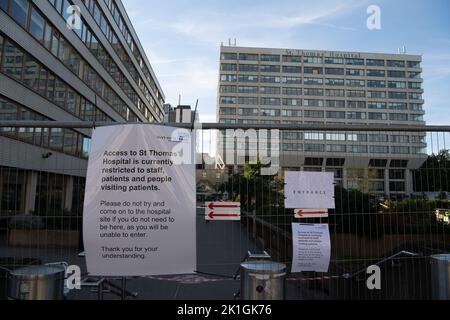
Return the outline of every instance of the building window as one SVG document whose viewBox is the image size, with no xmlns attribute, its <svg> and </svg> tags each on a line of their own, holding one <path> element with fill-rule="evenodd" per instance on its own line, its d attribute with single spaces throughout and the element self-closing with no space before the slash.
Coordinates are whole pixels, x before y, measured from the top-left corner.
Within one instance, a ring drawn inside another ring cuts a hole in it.
<svg viewBox="0 0 450 320">
<path fill-rule="evenodd" d="M 342 68 L 325 68 L 325 74 L 330 75 L 344 75 L 344 69 Z"/>
<path fill-rule="evenodd" d="M 281 78 L 280 77 L 268 76 L 261 76 L 261 78 L 260 82 L 265 83 L 279 83 L 281 82 Z"/>
<path fill-rule="evenodd" d="M 280 83 L 291 84 L 301 84 L 302 82 L 301 78 L 299 77 L 281 77 L 280 81 L 282 82 Z"/>
<path fill-rule="evenodd" d="M 235 53 L 222 53 L 221 55 L 221 59 L 224 60 L 237 60 L 237 54 Z"/>
<path fill-rule="evenodd" d="M 366 65 L 369 66 L 385 66 L 385 61 L 380 59 L 367 59 L 366 61 Z"/>
<path fill-rule="evenodd" d="M 4 55 L 3 70 L 5 74 L 20 81 L 22 77 L 22 71 L 24 55 L 22 51 L 11 43 L 10 41 L 6 41 L 5 44 Z"/>
<path fill-rule="evenodd" d="M 295 66 L 283 66 L 282 71 L 284 73 L 301 73 L 302 70 L 301 67 Z"/>
<path fill-rule="evenodd" d="M 344 97 L 345 95 L 345 91 L 341 89 L 326 89 L 325 91 L 325 95 L 328 97 Z"/>
<path fill-rule="evenodd" d="M 250 86 L 239 86 L 238 89 L 238 93 L 245 94 L 257 94 L 259 92 L 259 88 L 258 87 Z"/>
<path fill-rule="evenodd" d="M 362 69 L 347 69 L 346 71 L 346 75 L 349 76 L 364 76 L 365 74 L 364 70 Z"/>
<path fill-rule="evenodd" d="M 305 144 L 304 147 L 304 151 L 307 152 L 325 152 L 325 145 L 319 144 Z"/>
<path fill-rule="evenodd" d="M 346 86 L 353 87 L 364 87 L 365 85 L 365 81 L 363 80 L 346 80 Z"/>
<path fill-rule="evenodd" d="M 36 38 L 39 42 L 43 42 L 45 24 L 45 20 L 44 19 L 37 10 L 33 7 L 32 8 L 31 18 L 30 20 L 29 31 L 31 35 Z"/>
<path fill-rule="evenodd" d="M 304 106 L 307 107 L 323 107 L 324 105 L 324 104 L 323 100 L 307 99 L 305 99 L 303 103 Z"/>
<path fill-rule="evenodd" d="M 302 60 L 301 56 L 288 56 L 284 55 L 283 58 L 283 62 L 294 63 L 301 63 L 302 61 Z"/>
<path fill-rule="evenodd" d="M 280 66 L 270 65 L 261 65 L 260 68 L 260 72 L 275 73 L 279 73 L 280 71 Z M 256 70 L 250 70 L 253 71 L 258 71 Z"/>
<path fill-rule="evenodd" d="M 369 80 L 367 81 L 367 85 L 368 87 L 377 88 L 385 88 L 386 86 L 386 82 L 381 80 Z"/>
<path fill-rule="evenodd" d="M 392 147 L 391 148 L 391 153 L 396 154 L 409 154 L 410 152 L 410 151 L 409 147 L 405 146 L 394 146 Z"/>
<path fill-rule="evenodd" d="M 296 88 L 284 87 L 282 90 L 283 95 L 302 95 L 302 89 L 300 88 Z"/>
<path fill-rule="evenodd" d="M 337 111 L 327 111 L 326 113 L 326 117 L 328 118 L 341 119 L 345 119 L 345 112 Z"/>
<path fill-rule="evenodd" d="M 235 64 L 226 64 L 222 63 L 221 66 L 221 71 L 229 71 L 233 72 L 237 71 L 237 65 Z"/>
<path fill-rule="evenodd" d="M 369 112 L 368 114 L 368 118 L 369 120 L 373 120 L 380 121 L 387 120 L 387 114 L 385 113 L 377 113 Z"/>
<path fill-rule="evenodd" d="M 346 60 L 346 64 L 349 65 L 364 65 L 364 59 L 355 59 L 347 58 Z"/>
<path fill-rule="evenodd" d="M 387 104 L 384 102 L 368 102 L 368 108 L 371 109 L 378 109 L 382 110 L 387 109 Z"/>
<path fill-rule="evenodd" d="M 369 98 L 376 99 L 385 99 L 387 96 L 385 91 L 368 91 L 367 93 L 367 97 Z"/>
<path fill-rule="evenodd" d="M 236 104 L 237 100 L 236 97 L 221 97 L 220 103 L 223 104 Z"/>
<path fill-rule="evenodd" d="M 389 109 L 392 110 L 406 110 L 408 109 L 407 104 L 408 103 L 389 103 Z"/>
<path fill-rule="evenodd" d="M 323 68 L 319 67 L 304 67 L 304 72 L 305 74 L 322 75 L 323 73 Z"/>
<path fill-rule="evenodd" d="M 257 54 L 239 53 L 239 54 L 239 60 L 254 61 L 258 61 L 259 59 L 259 55 Z"/>
<path fill-rule="evenodd" d="M 347 101 L 347 107 L 350 108 L 360 108 L 358 109 L 364 108 L 365 110 L 366 106 L 366 102 L 364 101 Z"/>
<path fill-rule="evenodd" d="M 370 146 L 370 153 L 380 153 L 385 154 L 389 153 L 389 147 L 387 146 Z"/>
<path fill-rule="evenodd" d="M 12 18 L 20 25 L 25 28 L 26 28 L 26 24 L 28 15 L 29 5 L 29 1 L 27 0 L 11 0 L 10 3 L 10 13 Z"/>
<path fill-rule="evenodd" d="M 393 78 L 405 78 L 406 76 L 406 75 L 405 71 L 395 71 L 389 70 L 388 73 L 388 77 Z"/>
<path fill-rule="evenodd" d="M 393 81 L 389 81 L 388 84 L 388 88 L 405 89 L 406 89 L 406 82 Z"/>
<path fill-rule="evenodd" d="M 347 147 L 349 153 L 367 153 L 368 149 L 367 150 L 367 146 L 363 145 L 349 145 L 348 148 Z"/>
<path fill-rule="evenodd" d="M 420 93 L 409 93 L 409 99 L 412 100 L 422 100 L 422 94 Z"/>
<path fill-rule="evenodd" d="M 268 94 L 277 95 L 281 93 L 281 89 L 278 87 L 260 87 L 260 93 L 263 94 Z"/>
<path fill-rule="evenodd" d="M 347 97 L 356 98 L 365 98 L 366 94 L 365 91 L 357 90 L 348 90 L 347 93 Z"/>
<path fill-rule="evenodd" d="M 323 96 L 323 89 L 309 88 L 305 88 L 303 91 L 303 95 L 308 96 Z"/>
<path fill-rule="evenodd" d="M 326 107 L 335 108 L 345 108 L 345 100 L 327 100 L 325 101 L 325 105 Z"/>
<path fill-rule="evenodd" d="M 239 82 L 249 82 L 254 83 L 259 82 L 259 77 L 255 75 L 250 75 L 246 76 L 239 76 Z M 237 76 L 232 76 L 235 77 Z M 261 80 L 262 82 L 262 79 Z"/>
<path fill-rule="evenodd" d="M 347 112 L 347 119 L 358 120 L 365 120 L 366 118 L 366 113 L 360 112 Z"/>
<path fill-rule="evenodd" d="M 324 118 L 324 111 L 306 110 L 304 112 L 304 117 L 307 118 Z"/>
<path fill-rule="evenodd" d="M 278 98 L 261 98 L 261 105 L 279 105 L 281 104 L 281 100 Z"/>
<path fill-rule="evenodd" d="M 367 70 L 367 76 L 372 77 L 385 77 L 386 74 L 384 70 L 373 70 L 369 69 L 371 70 Z"/>
<path fill-rule="evenodd" d="M 344 64 L 344 59 L 342 58 L 336 58 L 328 57 L 330 58 L 325 58 L 325 59 L 324 63 L 327 64 Z"/>
<path fill-rule="evenodd" d="M 303 60 L 304 63 L 313 64 L 321 64 L 323 63 L 323 59 L 321 57 L 317 57 L 312 56 L 308 57 L 304 57 Z"/>
<path fill-rule="evenodd" d="M 393 60 L 388 60 L 387 62 L 387 66 L 390 67 L 395 67 L 404 68 L 406 66 L 405 61 Z"/>
<path fill-rule="evenodd" d="M 325 82 L 326 85 L 333 86 L 344 86 L 345 83 L 343 79 L 326 79 Z"/>
<path fill-rule="evenodd" d="M 280 62 L 280 55 L 274 55 L 262 54 L 260 58 L 261 61 L 276 62 Z"/>
<path fill-rule="evenodd" d="M 322 85 L 323 83 L 323 79 L 321 78 L 314 78 L 306 77 L 308 78 L 304 78 L 304 84 L 307 85 Z"/>
<path fill-rule="evenodd" d="M 238 103 L 242 105 L 258 105 L 258 98 L 256 97 L 239 97 L 238 99 Z"/>
<path fill-rule="evenodd" d="M 392 92 L 394 91 L 388 93 L 389 100 L 390 99 L 394 99 L 403 100 L 407 99 L 407 93 L 405 92 Z"/>
<path fill-rule="evenodd" d="M 282 102 L 284 106 L 301 106 L 302 102 L 301 104 L 302 100 L 300 99 L 283 99 Z"/>
<path fill-rule="evenodd" d="M 326 145 L 326 152 L 330 152 L 345 153 L 346 151 L 346 145 Z"/>
<path fill-rule="evenodd" d="M 409 61 L 407 62 L 408 68 L 420 68 L 421 66 L 421 62 L 419 61 Z"/>
<path fill-rule="evenodd" d="M 258 72 L 259 70 L 259 66 L 257 65 L 256 65 L 243 64 L 239 65 L 239 71 L 244 72 Z"/>
</svg>

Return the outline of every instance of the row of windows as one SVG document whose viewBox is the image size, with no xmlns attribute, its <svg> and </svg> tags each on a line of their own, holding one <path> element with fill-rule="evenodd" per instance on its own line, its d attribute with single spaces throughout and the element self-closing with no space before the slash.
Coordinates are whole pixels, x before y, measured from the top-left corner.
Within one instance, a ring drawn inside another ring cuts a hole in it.
<svg viewBox="0 0 450 320">
<path fill-rule="evenodd" d="M 0 34 L 0 71 L 10 77 L 18 81 L 38 94 L 52 102 L 56 105 L 84 121 L 91 121 L 108 122 L 113 120 L 94 105 L 79 94 L 77 92 L 35 59 L 21 49 L 11 41 L 3 38 Z"/>
<path fill-rule="evenodd" d="M 241 53 L 221 53 L 221 60 L 232 60 L 253 61 L 276 62 L 303 63 L 314 64 L 321 64 L 356 65 L 379 66 L 383 66 L 401 68 L 420 68 L 420 61 L 391 60 L 377 59 L 366 59 L 342 58 L 307 56 L 283 55 L 255 54 Z"/>
<path fill-rule="evenodd" d="M 283 77 L 269 76 L 247 75 L 239 75 L 221 74 L 220 81 L 225 82 L 261 83 L 299 84 L 310 85 L 322 85 L 324 84 L 330 86 L 353 86 L 362 87 L 366 86 L 366 80 L 361 80 L 341 79 L 305 77 L 304 76 L 303 81 L 301 77 Z M 421 89 L 422 85 L 421 82 L 390 81 L 378 80 L 367 80 L 367 87 L 383 88 L 416 89 Z"/>
<path fill-rule="evenodd" d="M 366 103 L 365 101 L 341 100 L 332 100 L 310 99 L 290 98 L 260 97 L 246 97 L 224 96 L 220 96 L 220 105 L 233 105 L 237 104 L 244 105 L 272 105 L 277 106 L 281 105 L 288 106 L 322 107 L 342 108 L 365 109 L 400 110 L 423 111 L 423 105 L 418 103 L 388 102 L 381 102 L 371 101 Z"/>
<path fill-rule="evenodd" d="M 344 133 L 340 132 L 332 133 L 323 133 L 317 132 L 307 133 L 296 131 L 285 131 L 281 133 L 284 140 L 307 140 L 340 141 L 365 142 L 382 143 L 386 143 L 390 142 L 395 143 L 425 143 L 426 136 L 410 135 L 399 135 L 377 134 Z"/>
<path fill-rule="evenodd" d="M 250 72 L 273 73 L 293 73 L 298 74 L 302 73 L 302 67 L 294 66 L 263 65 L 249 64 L 229 64 L 223 63 L 221 66 L 221 71 L 232 72 Z M 361 77 L 366 76 L 365 70 L 361 69 L 328 68 L 316 67 L 303 67 L 303 74 L 322 75 L 330 75 L 343 76 L 345 75 L 350 76 Z M 383 70 L 367 70 L 367 76 L 374 77 L 403 78 L 407 77 L 406 71 L 390 70 L 387 71 Z M 412 73 L 412 77 L 417 78 L 417 72 Z M 411 77 L 410 72 L 407 76 Z"/>
<path fill-rule="evenodd" d="M 293 151 L 316 152 L 321 152 L 344 153 L 359 153 L 382 154 L 426 154 L 426 149 L 418 147 L 412 147 L 396 146 L 392 147 L 384 146 L 367 146 L 353 145 L 333 144 L 331 145 L 315 144 L 287 143 L 282 143 L 282 151 Z"/>
<path fill-rule="evenodd" d="M 162 105 L 164 101 L 162 93 L 158 89 L 156 83 L 141 54 L 122 16 L 117 6 L 113 0 L 104 0 L 104 2 L 108 8 L 112 16 L 124 38 L 128 46 L 133 53 L 137 61 L 145 76 L 149 82 L 151 87 L 156 94 L 158 99 Z M 89 8 L 91 12 L 94 5 L 96 1 L 90 0 L 84 0 L 87 8 Z"/>
<path fill-rule="evenodd" d="M 30 5 L 29 0 L 3 0 L 0 7 L 4 10 L 19 24 L 24 28 L 68 68 L 73 72 L 101 97 L 106 101 L 124 118 L 129 121 L 137 121 L 137 116 L 132 112 L 112 89 L 81 57 L 81 56 L 65 38 L 61 36 L 57 30 L 41 15 L 34 5 Z M 16 3 L 21 4 L 14 10 Z"/>
<path fill-rule="evenodd" d="M 299 110 L 271 109 L 249 108 L 222 108 L 220 110 L 220 115 L 235 116 L 233 115 L 248 116 L 260 116 L 283 117 L 287 116 L 292 117 L 302 117 L 302 113 L 305 118 L 317 118 L 340 119 L 363 120 L 386 121 L 384 120 L 397 121 L 415 121 L 420 122 L 424 121 L 423 115 L 397 113 L 355 112 L 333 111 L 305 110 L 302 112 Z"/>
<path fill-rule="evenodd" d="M 82 134 L 70 129 L 54 128 L 15 128 L 1 127 L 0 134 L 9 137 L 16 139 L 42 147 L 80 157 L 87 158 L 90 146 L 90 139 Z M 5 121 L 50 121 L 52 120 L 27 108 L 18 105 L 0 96 L 0 120 Z"/>
<path fill-rule="evenodd" d="M 368 98 L 383 99 L 388 98 L 393 99 L 397 99 L 400 97 L 406 97 L 401 99 L 407 99 L 407 92 L 398 92 L 390 91 L 388 95 L 385 91 L 372 91 L 358 90 L 331 89 L 311 88 L 289 87 L 245 86 L 223 85 L 219 87 L 221 93 L 257 94 L 270 94 L 275 95 L 279 94 L 288 95 L 320 96 L 337 97 L 357 97 L 364 98 L 367 96 Z M 421 93 L 411 93 L 409 96 L 413 99 L 421 98 Z"/>
<path fill-rule="evenodd" d="M 86 46 L 99 62 L 103 66 L 126 95 L 139 110 L 144 114 L 146 107 L 141 99 L 130 83 L 95 35 L 92 30 L 82 18 L 81 23 L 81 28 L 74 29 L 75 34 L 81 39 Z M 83 66 L 87 67 L 87 62 L 82 59 L 80 55 L 75 49 L 62 35 L 58 34 L 57 39 L 59 42 L 59 50 L 66 50 L 66 58 L 62 57 L 60 59 L 64 64 L 70 68 L 75 65 L 77 70 L 72 70 L 78 75 L 83 72 Z M 126 64 L 127 68 L 135 81 L 139 84 L 142 91 L 155 110 L 155 103 L 148 90 L 140 79 L 137 72 L 130 63 L 125 63 L 129 58 L 123 50 L 119 50 L 119 44 L 116 37 L 116 42 L 112 44 L 122 61 Z M 56 9 L 64 19 L 68 19 L 69 6 L 73 4 L 67 0 L 49 0 L 51 4 L 55 6 Z M 95 85 L 97 81 L 104 82 L 95 71 L 93 71 L 95 79 L 91 80 L 91 84 Z M 75 63 L 67 63 L 67 61 L 73 61 L 75 56 Z M 37 38 L 38 41 L 43 42 L 43 38 Z M 153 121 L 153 118 L 147 120 Z M 48 20 L 46 23 L 49 26 Z M 54 28 L 54 33 L 57 33 Z M 148 110 L 146 113 L 149 114 Z"/>
</svg>

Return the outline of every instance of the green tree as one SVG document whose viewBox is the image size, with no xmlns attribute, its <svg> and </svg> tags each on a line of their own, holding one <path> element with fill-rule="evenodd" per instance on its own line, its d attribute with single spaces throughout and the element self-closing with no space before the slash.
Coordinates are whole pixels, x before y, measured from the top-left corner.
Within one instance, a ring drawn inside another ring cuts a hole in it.
<svg viewBox="0 0 450 320">
<path fill-rule="evenodd" d="M 441 192 L 450 190 L 450 155 L 449 150 L 442 150 L 438 155 L 434 154 L 428 157 L 427 161 L 424 163 L 420 169 L 415 171 L 413 176 L 414 180 L 415 192 Z"/>
</svg>

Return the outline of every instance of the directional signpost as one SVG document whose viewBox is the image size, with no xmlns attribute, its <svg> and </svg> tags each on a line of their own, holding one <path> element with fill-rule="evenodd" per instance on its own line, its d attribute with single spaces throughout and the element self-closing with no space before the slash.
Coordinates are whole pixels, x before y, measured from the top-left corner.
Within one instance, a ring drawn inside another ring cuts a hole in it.
<svg viewBox="0 0 450 320">
<path fill-rule="evenodd" d="M 208 221 L 241 221 L 241 216 L 240 203 L 238 202 L 206 202 L 205 219 Z"/>
<path fill-rule="evenodd" d="M 293 212 L 295 212 L 295 218 L 299 219 L 304 218 L 327 218 L 328 216 L 328 209 L 297 209 Z"/>
</svg>

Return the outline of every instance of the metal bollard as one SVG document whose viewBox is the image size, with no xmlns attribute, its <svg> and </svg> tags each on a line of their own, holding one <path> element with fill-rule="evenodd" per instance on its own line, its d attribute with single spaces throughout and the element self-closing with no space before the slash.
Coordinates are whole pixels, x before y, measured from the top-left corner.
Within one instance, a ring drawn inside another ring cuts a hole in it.
<svg viewBox="0 0 450 320">
<path fill-rule="evenodd" d="M 65 270 L 63 266 L 31 266 L 11 271 L 11 272 L 8 278 L 8 298 L 12 300 L 64 300 L 64 292 Z"/>
<path fill-rule="evenodd" d="M 241 264 L 241 300 L 285 300 L 286 265 L 269 261 L 249 261 Z"/>
<path fill-rule="evenodd" d="M 432 300 L 450 300 L 450 254 L 444 254 L 442 255 L 435 255 L 431 256 L 431 270 L 432 292 Z"/>
</svg>

